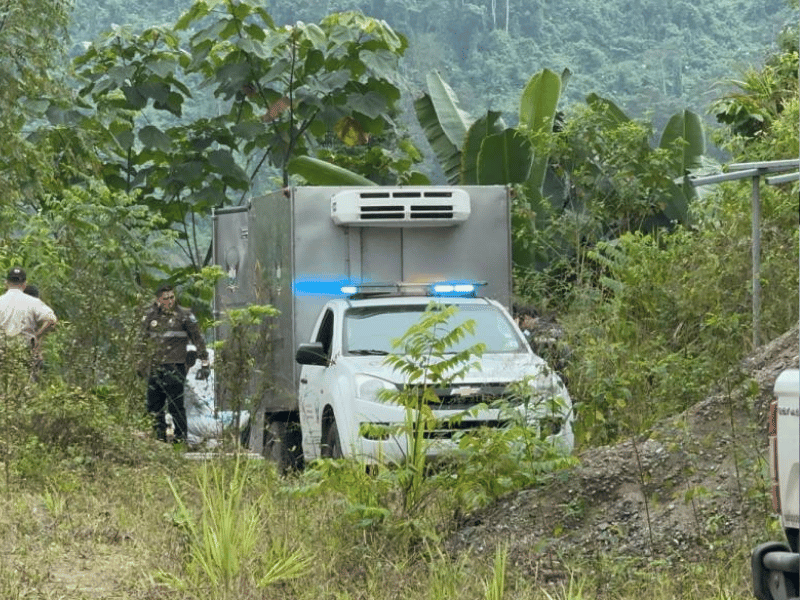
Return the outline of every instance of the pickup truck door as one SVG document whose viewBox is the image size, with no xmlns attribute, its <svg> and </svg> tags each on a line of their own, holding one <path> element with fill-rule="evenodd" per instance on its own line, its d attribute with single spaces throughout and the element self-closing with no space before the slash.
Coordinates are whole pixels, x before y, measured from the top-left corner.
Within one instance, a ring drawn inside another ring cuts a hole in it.
<svg viewBox="0 0 800 600">
<path fill-rule="evenodd" d="M 327 366 L 305 364 L 301 367 L 298 392 L 301 427 L 303 434 L 303 448 L 305 460 L 312 460 L 320 457 L 320 451 L 322 431 L 322 411 L 328 400 L 330 393 L 327 388 L 326 375 L 329 368 L 333 345 L 333 337 L 335 321 L 334 311 L 328 308 L 324 312 L 312 340 L 321 344 L 327 360 Z"/>
</svg>

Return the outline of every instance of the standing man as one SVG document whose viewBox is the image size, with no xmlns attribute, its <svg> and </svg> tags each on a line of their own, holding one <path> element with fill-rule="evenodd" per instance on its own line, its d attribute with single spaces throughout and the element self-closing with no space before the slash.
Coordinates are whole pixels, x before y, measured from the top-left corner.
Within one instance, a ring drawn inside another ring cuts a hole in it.
<svg viewBox="0 0 800 600">
<path fill-rule="evenodd" d="M 190 310 L 177 305 L 174 287 L 164 283 L 157 289 L 155 301 L 147 310 L 142 321 L 141 339 L 146 357 L 139 362 L 137 372 L 148 380 L 147 397 L 147 411 L 154 417 L 154 426 L 158 439 L 167 441 L 168 419 L 174 424 L 174 441 L 186 440 L 187 422 L 184 400 L 184 386 L 187 369 L 187 345 L 190 341 L 197 349 L 197 355 L 201 360 L 201 368 L 197 378 L 206 379 L 210 373 L 207 349 L 196 318 Z"/>
<path fill-rule="evenodd" d="M 0 298 L 0 337 L 3 345 L 20 341 L 30 349 L 32 360 L 32 367 L 42 358 L 42 342 L 45 336 L 50 333 L 57 323 L 57 318 L 53 310 L 39 298 L 25 293 L 27 277 L 25 271 L 19 267 L 14 267 L 8 273 L 6 279 L 6 291 Z"/>
</svg>

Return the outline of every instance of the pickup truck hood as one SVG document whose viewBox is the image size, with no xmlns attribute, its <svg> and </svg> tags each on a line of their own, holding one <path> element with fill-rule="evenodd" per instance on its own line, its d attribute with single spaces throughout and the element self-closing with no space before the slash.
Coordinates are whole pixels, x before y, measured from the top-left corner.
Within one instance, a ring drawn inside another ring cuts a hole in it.
<svg viewBox="0 0 800 600">
<path fill-rule="evenodd" d="M 476 366 L 471 369 L 461 378 L 456 382 L 461 384 L 482 383 L 505 383 L 519 380 L 528 377 L 542 376 L 544 380 L 551 378 L 546 376 L 551 372 L 544 360 L 533 353 L 514 353 L 512 354 L 485 354 L 477 360 Z M 348 356 L 337 359 L 347 362 L 356 374 L 369 375 L 396 384 L 406 383 L 406 378 L 400 373 L 384 363 L 381 356 L 360 357 L 356 356 Z"/>
</svg>

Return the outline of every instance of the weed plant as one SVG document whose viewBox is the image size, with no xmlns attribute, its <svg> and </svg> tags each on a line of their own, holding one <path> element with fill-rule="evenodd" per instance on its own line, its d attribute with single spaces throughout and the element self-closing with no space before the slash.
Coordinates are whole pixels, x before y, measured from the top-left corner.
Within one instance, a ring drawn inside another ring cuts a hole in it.
<svg viewBox="0 0 800 600">
<path fill-rule="evenodd" d="M 224 329 L 226 333 L 224 341 L 217 342 L 216 347 L 218 354 L 215 363 L 216 378 L 223 384 L 218 387 L 220 395 L 218 399 L 219 404 L 234 412 L 234 440 L 239 440 L 240 434 L 241 412 L 247 411 L 253 412 L 256 403 L 254 399 L 262 397 L 270 391 L 272 382 L 262 372 L 257 357 L 266 356 L 270 351 L 270 318 L 278 315 L 278 310 L 269 305 L 251 305 L 245 308 L 226 310 L 222 319 L 214 323 L 215 327 Z"/>
</svg>

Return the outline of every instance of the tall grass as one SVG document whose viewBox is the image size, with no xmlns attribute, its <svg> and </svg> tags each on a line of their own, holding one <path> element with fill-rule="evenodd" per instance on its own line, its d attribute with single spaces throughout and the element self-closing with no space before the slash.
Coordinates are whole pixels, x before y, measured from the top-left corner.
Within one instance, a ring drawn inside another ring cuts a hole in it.
<svg viewBox="0 0 800 600">
<path fill-rule="evenodd" d="M 183 574 L 164 574 L 164 579 L 176 588 L 197 598 L 243 599 L 248 590 L 263 588 L 278 582 L 299 577 L 312 565 L 311 555 L 292 549 L 286 539 L 270 537 L 262 505 L 269 499 L 262 491 L 252 499 L 247 492 L 252 479 L 241 456 L 237 455 L 231 467 L 219 462 L 204 463 L 199 472 L 197 489 L 200 494 L 199 516 L 195 516 L 181 496 L 171 478 L 168 483 L 176 502 L 175 522 L 187 535 L 187 548 Z M 266 554 L 263 550 L 261 542 L 266 542 Z"/>
<path fill-rule="evenodd" d="M 646 596 L 655 600 L 689 599 L 750 600 L 748 564 L 749 542 L 727 536 L 724 528 L 706 532 L 701 560 L 676 555 L 668 559 L 593 553 L 576 547 L 568 554 L 556 556 L 547 572 L 532 565 L 545 547 L 522 548 L 513 537 L 476 539 L 474 547 L 455 550 L 447 533 L 457 527 L 448 493 L 430 494 L 426 511 L 415 517 L 429 532 L 423 542 L 399 527 L 405 521 L 401 491 L 381 475 L 354 477 L 359 465 L 339 462 L 336 469 L 312 469 L 280 478 L 272 466 L 256 460 L 218 458 L 208 462 L 187 461 L 154 441 L 139 440 L 140 450 L 149 457 L 134 465 L 110 462 L 107 469 L 84 465 L 47 473 L 47 481 L 20 482 L 0 498 L 0 598 L 105 598 L 171 600 L 198 598 L 210 600 L 279 598 L 289 600 L 323 600 L 348 598 L 363 600 L 574 600 L 583 598 L 625 600 Z M 754 523 L 754 535 L 769 540 L 775 533 Z M 378 520 L 370 506 L 385 507 Z"/>
</svg>

